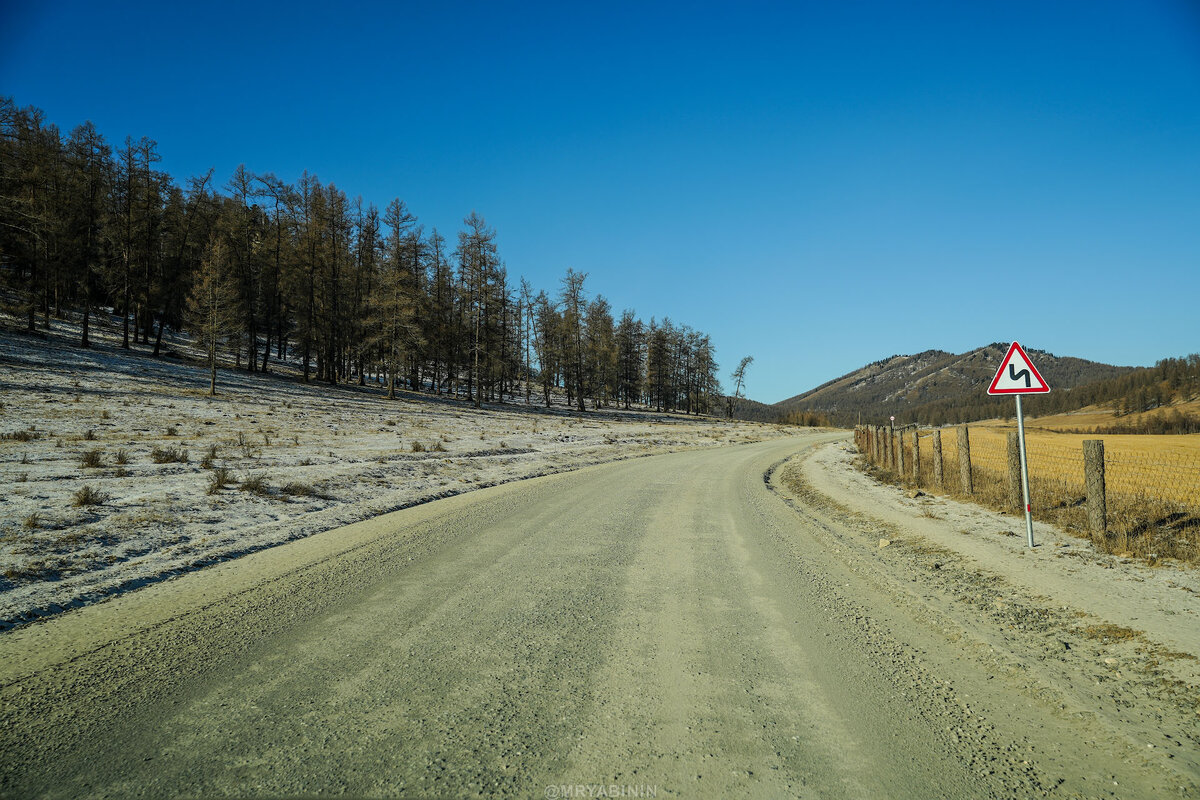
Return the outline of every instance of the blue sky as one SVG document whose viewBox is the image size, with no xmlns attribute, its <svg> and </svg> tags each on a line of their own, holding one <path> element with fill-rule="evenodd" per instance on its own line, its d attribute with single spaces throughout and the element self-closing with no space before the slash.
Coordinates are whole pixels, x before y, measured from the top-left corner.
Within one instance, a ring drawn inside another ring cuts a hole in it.
<svg viewBox="0 0 1200 800">
<path fill-rule="evenodd" d="M 644 317 L 665 316 L 713 335 L 724 379 L 743 354 L 756 357 L 747 382 L 750 397 L 774 403 L 883 356 L 935 348 L 959 352 L 998 340 L 1123 365 L 1200 351 L 1200 5 L 1192 0 L 1143 0 L 1136 2 L 452 3 L 0 3 L 0 92 L 41 108 L 65 131 L 90 118 L 112 144 L 145 135 L 158 141 L 163 167 L 179 181 L 214 167 L 222 184 L 238 164 L 294 181 L 304 168 L 381 208 L 394 196 L 452 241 L 464 215 L 475 209 L 494 227 L 511 276 L 553 290 L 568 267 L 589 273 L 587 288 Z"/>
</svg>

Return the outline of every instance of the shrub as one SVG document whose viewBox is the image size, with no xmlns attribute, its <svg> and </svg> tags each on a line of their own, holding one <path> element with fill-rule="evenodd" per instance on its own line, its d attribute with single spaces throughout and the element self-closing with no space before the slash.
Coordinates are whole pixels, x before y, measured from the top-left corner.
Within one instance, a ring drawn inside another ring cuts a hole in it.
<svg viewBox="0 0 1200 800">
<path fill-rule="evenodd" d="M 446 448 L 443 445 L 441 441 L 437 441 L 434 445 L 432 449 L 435 452 L 446 452 Z"/>
<path fill-rule="evenodd" d="M 165 436 L 169 437 L 173 437 L 177 436 L 177 428 L 174 426 L 168 426 L 165 431 Z"/>
<path fill-rule="evenodd" d="M 155 447 L 151 453 L 151 457 L 154 462 L 158 464 L 169 463 L 187 463 L 189 459 L 187 451 L 182 449 L 173 447 L 169 448 L 163 448 Z"/>
<path fill-rule="evenodd" d="M 77 507 L 82 507 L 100 505 L 109 499 L 108 495 L 95 489 L 89 485 L 83 485 L 73 496 L 73 505 Z"/>
<path fill-rule="evenodd" d="M 27 529 L 31 530 L 40 528 L 41 526 L 40 516 L 37 512 L 33 512 L 26 517 L 23 521 L 23 526 Z"/>
<path fill-rule="evenodd" d="M 248 476 L 240 482 L 239 488 L 244 491 L 250 492 L 256 495 L 261 496 L 267 495 L 270 491 L 266 476 L 260 475 Z"/>
<path fill-rule="evenodd" d="M 226 488 L 231 478 L 230 471 L 224 467 L 218 467 L 212 471 L 209 477 L 209 485 L 207 489 L 207 494 L 214 495 Z"/>
<path fill-rule="evenodd" d="M 98 468 L 103 466 L 103 458 L 102 451 L 98 448 L 85 451 L 81 457 L 81 468 Z"/>
<path fill-rule="evenodd" d="M 414 440 L 411 444 L 411 452 L 424 452 L 426 449 L 425 445 L 422 442 Z"/>
<path fill-rule="evenodd" d="M 126 465 L 129 461 L 129 457 L 127 451 L 123 449 L 119 449 L 116 454 L 115 460 L 117 464 L 122 465 Z"/>
<path fill-rule="evenodd" d="M 212 469 L 219 455 L 218 445 L 214 444 L 209 446 L 200 464 L 203 469 Z"/>
<path fill-rule="evenodd" d="M 93 429 L 89 429 L 84 432 L 83 439 L 89 441 L 94 441 L 96 438 L 95 432 Z"/>
<path fill-rule="evenodd" d="M 0 435 L 0 439 L 23 442 L 28 442 L 39 438 L 38 432 L 27 430 L 20 430 L 13 432 L 7 432 Z"/>
<path fill-rule="evenodd" d="M 289 482 L 281 488 L 280 493 L 291 496 L 310 497 L 319 496 L 317 491 L 312 485 L 296 482 Z"/>
</svg>

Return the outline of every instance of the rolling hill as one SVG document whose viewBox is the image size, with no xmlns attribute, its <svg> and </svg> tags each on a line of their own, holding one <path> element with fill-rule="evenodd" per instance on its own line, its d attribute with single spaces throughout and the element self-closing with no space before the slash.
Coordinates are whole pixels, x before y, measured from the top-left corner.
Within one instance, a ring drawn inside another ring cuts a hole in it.
<svg viewBox="0 0 1200 800">
<path fill-rule="evenodd" d="M 962 422 L 1011 414 L 1013 404 L 1010 398 L 994 398 L 986 395 L 986 388 L 1008 348 L 1008 343 L 993 343 L 962 354 L 931 350 L 913 355 L 896 355 L 874 362 L 804 393 L 774 404 L 781 416 L 793 412 L 811 411 L 825 414 L 834 424 L 851 425 L 859 421 L 881 423 L 895 414 L 897 422 L 918 422 L 932 424 Z M 1030 349 L 1029 355 L 1053 390 L 1063 390 L 1117 377 L 1136 368 L 1116 366 Z M 1026 398 L 1027 413 L 1036 414 L 1042 404 L 1050 408 L 1052 395 Z"/>
</svg>

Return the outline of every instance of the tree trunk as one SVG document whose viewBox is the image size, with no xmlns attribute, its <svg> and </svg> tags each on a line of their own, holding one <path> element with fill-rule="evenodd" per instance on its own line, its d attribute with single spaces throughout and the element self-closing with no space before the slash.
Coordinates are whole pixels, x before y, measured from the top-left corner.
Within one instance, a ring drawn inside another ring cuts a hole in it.
<svg viewBox="0 0 1200 800">
<path fill-rule="evenodd" d="M 215 342 L 210 342 L 209 350 L 210 372 L 210 383 L 209 396 L 216 396 L 216 347 Z"/>
</svg>

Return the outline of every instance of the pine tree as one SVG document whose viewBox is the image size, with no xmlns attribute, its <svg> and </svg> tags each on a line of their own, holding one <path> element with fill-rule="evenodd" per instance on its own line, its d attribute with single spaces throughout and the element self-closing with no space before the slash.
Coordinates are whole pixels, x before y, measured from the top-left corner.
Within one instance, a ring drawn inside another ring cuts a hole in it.
<svg viewBox="0 0 1200 800">
<path fill-rule="evenodd" d="M 405 250 L 408 232 L 417 219 L 408 212 L 403 202 L 396 199 L 389 204 L 384 217 L 388 232 L 384 245 L 385 254 L 380 267 L 378 286 L 373 298 L 372 341 L 377 345 L 382 356 L 388 383 L 388 399 L 394 399 L 396 379 L 406 358 L 415 350 L 418 343 L 420 328 L 417 318 L 418 310 L 412 273 L 405 259 Z"/>
<path fill-rule="evenodd" d="M 742 398 L 742 393 L 745 383 L 746 371 L 753 361 L 753 356 L 745 356 L 741 360 L 736 368 L 731 375 L 731 379 L 734 383 L 734 392 L 728 397 L 727 416 L 731 419 L 733 415 L 733 406 L 736 401 Z"/>
<path fill-rule="evenodd" d="M 459 233 L 458 248 L 456 252 L 459 262 L 459 278 L 463 291 L 463 310 L 470 334 L 470 364 L 468 378 L 467 396 L 478 408 L 482 403 L 481 364 L 486 361 L 485 315 L 488 311 L 488 290 L 492 275 L 498 266 L 495 230 L 487 226 L 484 218 L 473 211 L 464 220 L 467 229 Z"/>
<path fill-rule="evenodd" d="M 564 363 L 567 367 L 568 399 L 569 404 L 573 395 L 579 411 L 584 411 L 585 352 L 584 343 L 584 314 L 585 306 L 584 281 L 588 275 L 569 269 L 561 283 L 562 319 L 566 359 Z"/>
<path fill-rule="evenodd" d="M 237 281 L 230 264 L 227 246 L 221 237 L 215 236 L 210 240 L 207 250 L 188 297 L 187 310 L 187 323 L 193 335 L 205 348 L 210 377 L 209 395 L 213 397 L 216 393 L 217 360 L 218 352 L 237 332 L 241 311 L 238 307 L 238 290 Z"/>
<path fill-rule="evenodd" d="M 640 402 L 644 384 L 645 340 L 644 326 L 632 310 L 624 310 L 616 332 L 617 344 L 618 397 L 627 411 L 633 402 Z"/>
</svg>

